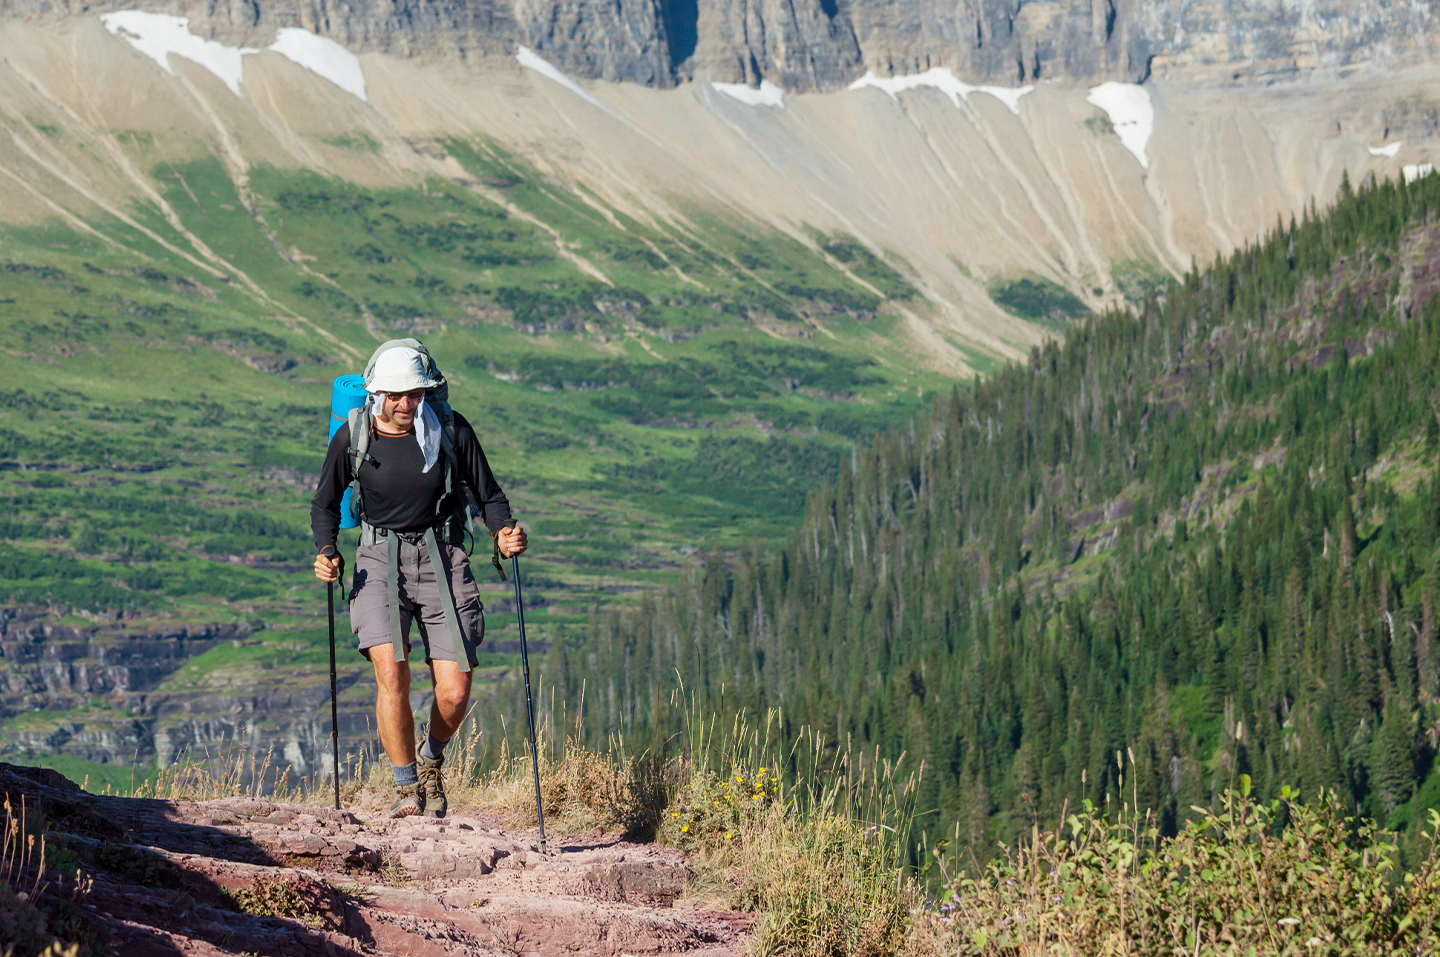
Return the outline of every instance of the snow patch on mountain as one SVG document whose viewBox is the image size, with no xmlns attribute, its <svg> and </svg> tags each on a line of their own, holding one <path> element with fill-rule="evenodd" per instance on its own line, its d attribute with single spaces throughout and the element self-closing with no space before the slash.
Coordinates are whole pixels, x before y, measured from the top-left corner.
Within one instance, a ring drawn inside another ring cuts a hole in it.
<svg viewBox="0 0 1440 957">
<path fill-rule="evenodd" d="M 268 49 L 315 73 L 366 102 L 365 80 L 359 58 L 337 42 L 300 28 L 283 28 L 278 31 L 276 41 Z"/>
<path fill-rule="evenodd" d="M 138 51 L 154 59 L 167 73 L 175 74 L 167 59 L 172 54 L 186 58 L 210 71 L 239 97 L 244 74 L 243 57 L 263 52 L 256 48 L 228 46 L 217 41 L 204 39 L 189 31 L 189 18 L 136 10 L 105 13 L 99 18 L 110 33 L 122 38 Z M 358 57 L 337 42 L 300 28 L 281 28 L 275 42 L 268 49 L 315 73 L 362 100 L 366 100 L 364 75 Z"/>
<path fill-rule="evenodd" d="M 1016 88 L 992 86 L 972 86 L 958 79 L 950 68 L 936 67 L 921 73 L 885 78 L 877 77 L 871 70 L 851 84 L 849 89 L 854 90 L 870 87 L 880 89 L 896 98 L 900 92 L 926 87 L 937 89 L 948 97 L 957 108 L 974 92 L 982 92 L 999 99 L 1015 114 L 1019 115 L 1019 101 L 1025 95 L 1033 91 L 1033 85 Z"/>
<path fill-rule="evenodd" d="M 236 96 L 240 95 L 239 85 L 243 78 L 243 55 L 250 53 L 259 53 L 256 49 L 231 47 L 216 41 L 204 39 L 188 31 L 188 17 L 129 10 L 103 14 L 100 19 L 110 33 L 121 37 L 138 51 L 155 60 L 168 73 L 175 74 L 168 61 L 170 54 L 178 55 L 198 64 L 219 78 Z"/>
<path fill-rule="evenodd" d="M 527 47 L 522 46 L 517 49 L 516 59 L 521 65 L 563 86 L 597 107 L 606 109 L 596 98 L 571 78 Z"/>
<path fill-rule="evenodd" d="M 1402 174 L 1405 182 L 1410 183 L 1418 179 L 1426 177 L 1430 175 L 1434 172 L 1434 165 L 1430 163 L 1414 164 L 1405 165 L 1402 169 Z"/>
<path fill-rule="evenodd" d="M 754 106 L 770 106 L 783 108 L 784 90 L 767 80 L 762 80 L 758 89 L 745 84 L 731 83 L 712 83 L 711 85 L 716 91 L 746 104 Z"/>
<path fill-rule="evenodd" d="M 759 89 L 744 83 L 710 83 L 718 92 L 751 106 L 777 106 L 781 109 L 785 109 L 785 91 L 766 79 L 761 79 Z"/>
<path fill-rule="evenodd" d="M 1148 91 L 1140 85 L 1109 81 L 1089 90 L 1087 100 L 1106 112 L 1123 145 L 1138 158 L 1143 168 L 1148 169 L 1149 165 L 1146 147 L 1153 131 L 1154 112 Z"/>
</svg>

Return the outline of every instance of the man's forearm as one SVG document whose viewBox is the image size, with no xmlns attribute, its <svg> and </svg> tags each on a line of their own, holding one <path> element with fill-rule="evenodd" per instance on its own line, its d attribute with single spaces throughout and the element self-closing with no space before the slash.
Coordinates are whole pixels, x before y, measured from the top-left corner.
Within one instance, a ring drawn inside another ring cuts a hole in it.
<svg viewBox="0 0 1440 957">
<path fill-rule="evenodd" d="M 336 544 L 341 520 L 341 508 L 344 494 L 350 483 L 351 476 L 346 455 L 349 434 L 347 425 L 340 428 L 332 438 L 327 450 L 326 460 L 321 472 L 321 478 L 311 503 L 312 532 L 318 552 Z"/>
<path fill-rule="evenodd" d="M 318 553 L 322 552 L 328 546 L 336 546 L 341 518 L 338 503 L 332 508 L 328 508 L 318 502 L 313 502 L 312 507 L 312 532 Z"/>
</svg>

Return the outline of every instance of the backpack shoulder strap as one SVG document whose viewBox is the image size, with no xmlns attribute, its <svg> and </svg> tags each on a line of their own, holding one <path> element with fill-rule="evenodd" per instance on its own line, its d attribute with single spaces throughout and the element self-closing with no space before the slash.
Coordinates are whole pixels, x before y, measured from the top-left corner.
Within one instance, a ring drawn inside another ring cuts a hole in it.
<svg viewBox="0 0 1440 957">
<path fill-rule="evenodd" d="M 354 518 L 362 518 L 364 514 L 361 485 L 359 479 L 359 469 L 366 460 L 374 461 L 367 451 L 371 442 L 371 420 L 367 404 L 351 410 L 346 417 L 350 432 L 350 445 L 347 451 L 350 461 L 352 476 L 349 488 L 352 492 L 350 506 Z"/>
<path fill-rule="evenodd" d="M 447 454 L 452 453 L 456 446 L 456 431 L 453 411 L 448 402 L 436 400 L 433 404 L 441 425 L 441 436 L 442 448 Z"/>
<path fill-rule="evenodd" d="M 447 535 L 453 530 L 452 521 L 459 520 L 459 528 L 469 530 L 474 538 L 475 518 L 478 511 L 478 498 L 467 482 L 456 479 L 456 457 L 457 437 L 454 412 L 448 402 L 435 399 L 432 403 L 441 424 L 441 445 L 445 471 L 445 492 L 437 507 L 437 515 L 450 514 L 446 517 Z M 459 488 L 459 495 L 455 494 L 457 484 Z"/>
<path fill-rule="evenodd" d="M 434 401 L 433 405 L 441 426 L 441 449 L 445 472 L 445 495 L 447 499 L 455 486 L 454 452 L 456 444 L 453 412 L 447 401 Z"/>
<path fill-rule="evenodd" d="M 347 421 L 350 432 L 350 445 L 347 453 L 351 456 L 352 479 L 357 478 L 360 466 L 369 458 L 368 449 L 371 442 L 371 419 L 367 406 L 363 405 L 349 411 Z"/>
</svg>

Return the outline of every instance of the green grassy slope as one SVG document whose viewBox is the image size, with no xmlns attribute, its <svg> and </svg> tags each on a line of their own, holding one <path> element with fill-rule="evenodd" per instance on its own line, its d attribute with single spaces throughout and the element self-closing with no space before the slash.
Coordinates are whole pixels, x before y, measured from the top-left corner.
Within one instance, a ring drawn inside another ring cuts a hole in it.
<svg viewBox="0 0 1440 957">
<path fill-rule="evenodd" d="M 779 542 L 801 513 L 805 492 L 856 445 L 918 410 L 924 394 L 948 384 L 907 353 L 885 302 L 915 295 L 903 277 L 850 237 L 809 230 L 800 238 L 700 209 L 669 222 L 642 222 L 554 183 L 485 142 L 446 144 L 468 175 L 375 191 L 301 170 L 254 168 L 242 193 L 214 157 L 174 165 L 146 160 L 152 146 L 137 140 L 125 145 L 148 168 L 181 229 L 155 204 L 135 203 L 127 212 L 143 230 L 100 216 L 90 221 L 97 234 L 51 225 L 0 230 L 0 600 L 40 604 L 94 620 L 123 612 L 129 626 L 242 619 L 279 628 L 313 627 L 324 596 L 309 574 L 308 499 L 324 451 L 330 379 L 359 369 L 379 338 L 413 334 L 425 339 L 452 381 L 452 403 L 474 423 L 507 491 L 534 534 L 531 623 L 541 636 L 579 632 L 587 605 L 670 579 L 704 547 L 731 547 L 749 536 Z M 488 595 L 492 636 L 514 626 L 496 594 Z"/>
<path fill-rule="evenodd" d="M 517 505 L 548 544 L 536 556 L 563 557 L 575 568 L 637 570 L 676 561 L 675 546 L 762 533 L 795 515 L 809 483 L 853 444 L 917 408 L 919 392 L 941 384 L 892 347 L 882 297 L 908 297 L 914 291 L 859 244 L 816 233 L 817 250 L 778 233 L 715 219 L 651 228 L 559 189 L 490 147 L 451 144 L 486 195 L 437 179 L 408 190 L 370 191 L 308 172 L 252 170 L 253 217 L 217 159 L 154 168 L 164 196 L 189 230 L 264 292 L 260 298 L 235 276 L 223 283 L 132 230 L 101 222 L 126 248 L 57 229 L 6 230 L 0 269 L 0 370 L 9 384 L 4 439 L 7 556 L 42 544 L 52 558 L 4 573 L 9 598 L 148 610 L 190 597 L 283 603 L 288 577 L 194 558 L 240 556 L 250 563 L 304 561 L 306 479 L 323 454 L 327 382 L 361 363 L 336 349 L 336 340 L 367 354 L 378 336 L 413 334 L 425 338 L 454 381 L 454 404 L 475 422 Z M 131 215 L 177 248 L 194 251 L 156 209 L 140 207 Z M 124 568 L 84 564 L 85 557 L 120 558 Z"/>
</svg>

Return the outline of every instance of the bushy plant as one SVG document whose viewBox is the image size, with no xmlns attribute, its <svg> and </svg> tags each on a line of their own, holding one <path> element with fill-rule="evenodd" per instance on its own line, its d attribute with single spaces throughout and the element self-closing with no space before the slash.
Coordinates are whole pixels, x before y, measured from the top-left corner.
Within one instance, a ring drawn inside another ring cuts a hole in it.
<svg viewBox="0 0 1440 957">
<path fill-rule="evenodd" d="M 724 778 L 706 769 L 694 769 L 682 776 L 683 782 L 676 791 L 668 810 L 661 819 L 658 839 L 687 853 L 740 840 L 748 833 L 753 833 L 768 820 L 771 807 L 777 802 L 782 802 L 778 770 L 760 765 L 757 770 L 748 772 L 742 768 Z"/>
<path fill-rule="evenodd" d="M 576 737 L 568 737 L 559 749 L 552 748 L 549 724 L 542 720 L 537 739 L 537 762 L 547 827 L 557 833 L 582 833 L 598 827 L 604 831 L 644 839 L 653 835 L 671 793 L 670 768 L 649 754 L 631 757 L 618 750 L 603 752 L 584 747 Z M 479 722 L 462 726 L 445 779 L 451 808 L 475 808 L 506 816 L 515 827 L 528 827 L 536 822 L 535 790 L 529 746 L 513 752 L 503 737 L 493 769 L 484 771 L 484 750 Z M 368 785 L 384 789 L 390 787 L 388 763 L 381 761 L 372 766 Z"/>
<path fill-rule="evenodd" d="M 0 941 L 4 941 L 2 953 L 6 957 L 31 957 L 42 953 L 55 939 L 47 930 L 46 916 L 34 903 L 27 892 L 16 892 L 6 882 L 0 882 Z"/>
<path fill-rule="evenodd" d="M 973 877 L 950 873 L 938 920 L 929 923 L 938 946 L 950 953 L 992 955 L 1028 952 L 1070 954 L 1120 953 L 1149 954 L 1365 955 L 1434 953 L 1440 942 L 1440 860 L 1436 851 L 1440 814 L 1430 810 L 1429 856 L 1403 876 L 1395 870 L 1396 846 L 1374 823 L 1352 817 L 1334 792 L 1323 791 L 1307 805 L 1288 789 L 1268 804 L 1251 800 L 1247 778 L 1239 790 L 1225 792 L 1216 811 L 1200 807 L 1174 838 L 1162 838 L 1149 815 L 1112 818 L 1088 803 L 1058 831 L 1032 830 L 1029 840 L 1009 849 Z M 936 854 L 942 871 L 954 870 L 942 851 Z"/>
<path fill-rule="evenodd" d="M 321 886 L 298 876 L 273 880 L 257 877 L 249 887 L 226 892 L 225 896 L 233 908 L 245 914 L 295 919 L 313 927 L 325 927 L 326 892 Z"/>
</svg>

